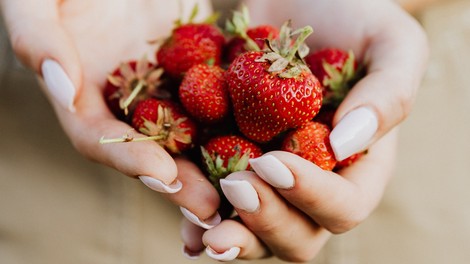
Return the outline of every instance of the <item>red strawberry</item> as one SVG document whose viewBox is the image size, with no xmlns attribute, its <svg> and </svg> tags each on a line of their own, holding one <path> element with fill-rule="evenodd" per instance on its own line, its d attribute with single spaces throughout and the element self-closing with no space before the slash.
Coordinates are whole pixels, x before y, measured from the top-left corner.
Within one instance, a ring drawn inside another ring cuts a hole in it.
<svg viewBox="0 0 470 264">
<path fill-rule="evenodd" d="M 314 75 L 317 77 L 324 87 L 324 104 L 330 104 L 337 107 L 345 97 L 354 84 L 360 76 L 358 72 L 358 64 L 352 51 L 347 52 L 343 50 L 334 48 L 325 48 L 312 53 L 305 57 L 305 61 Z"/>
<path fill-rule="evenodd" d="M 226 135 L 224 136 L 218 136 L 209 140 L 201 149 L 204 160 L 204 166 L 208 173 L 209 178 L 217 188 L 219 185 L 219 179 L 224 178 L 229 174 L 236 171 L 248 170 L 250 167 L 248 162 L 250 158 L 255 158 L 261 156 L 263 153 L 260 147 L 254 143 L 240 136 L 232 135 Z"/>
<path fill-rule="evenodd" d="M 277 39 L 279 35 L 279 31 L 277 28 L 270 25 L 259 25 L 255 27 L 249 28 L 250 19 L 249 16 L 248 11 L 245 6 L 241 12 L 235 11 L 232 20 L 228 20 L 226 24 L 226 31 L 235 36 L 226 44 L 226 61 L 231 62 L 242 53 L 248 51 L 259 51 L 268 48 L 265 40 L 272 40 Z"/>
<path fill-rule="evenodd" d="M 367 151 L 363 151 L 365 152 L 361 152 L 354 154 L 351 156 L 341 161 L 338 161 L 334 169 L 336 170 L 340 170 L 342 169 L 350 166 L 357 161 L 362 157 L 367 154 Z"/>
<path fill-rule="evenodd" d="M 177 154 L 192 147 L 196 132 L 196 126 L 193 121 L 184 115 L 178 105 L 171 101 L 165 101 L 151 98 L 142 101 L 137 105 L 132 118 L 132 124 L 135 129 L 148 136 L 147 139 L 157 141 L 160 145 L 165 147 L 171 154 Z"/>
<path fill-rule="evenodd" d="M 327 125 L 311 121 L 305 124 L 288 134 L 284 140 L 281 149 L 285 151 L 291 152 L 301 157 L 314 163 L 321 168 L 325 170 L 332 170 L 335 166 L 337 162 L 335 158 L 334 153 L 330 145 L 329 138 L 330 130 Z"/>
<path fill-rule="evenodd" d="M 230 105 L 227 87 L 224 76 L 224 70 L 218 66 L 210 66 L 206 64 L 197 64 L 190 68 L 185 75 L 179 89 L 179 97 L 182 104 L 188 112 L 191 115 L 203 123 L 214 123 L 223 120 L 228 114 Z"/>
<path fill-rule="evenodd" d="M 232 101 L 237 124 L 241 132 L 250 139 L 259 142 L 267 142 L 285 130 L 297 127 L 310 120 L 318 113 L 322 103 L 322 86 L 301 59 L 309 51 L 302 43 L 313 30 L 308 26 L 297 32 L 301 35 L 293 42 L 289 39 L 278 40 L 278 47 L 272 49 L 280 52 L 259 52 L 254 51 L 243 53 L 232 62 L 227 71 L 227 80 Z M 290 37 L 292 32 L 287 24 L 282 27 L 280 36 Z M 272 42 L 271 46 L 277 44 Z"/>
<path fill-rule="evenodd" d="M 124 121 L 130 109 L 131 111 L 135 106 L 137 101 L 154 96 L 159 92 L 158 88 L 160 84 L 160 78 L 162 74 L 162 69 L 157 68 L 144 57 L 138 61 L 133 60 L 123 63 L 109 75 L 103 92 L 106 103 L 115 116 Z"/>
<path fill-rule="evenodd" d="M 170 37 L 168 37 L 156 53 L 157 61 L 164 69 L 166 73 L 175 78 L 181 78 L 184 73 L 191 67 L 196 64 L 211 62 L 215 65 L 220 64 L 223 47 L 225 43 L 225 38 L 222 32 L 215 26 L 210 17 L 206 22 L 200 23 L 193 23 L 192 21 L 197 11 L 197 6 L 193 9 L 193 13 L 188 23 L 183 24 L 179 20 Z"/>
</svg>

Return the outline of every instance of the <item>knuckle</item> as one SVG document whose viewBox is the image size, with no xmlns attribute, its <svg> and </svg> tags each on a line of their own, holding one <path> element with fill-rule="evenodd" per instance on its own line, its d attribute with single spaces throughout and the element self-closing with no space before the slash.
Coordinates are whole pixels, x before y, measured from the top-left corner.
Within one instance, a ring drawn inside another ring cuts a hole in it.
<svg viewBox="0 0 470 264">
<path fill-rule="evenodd" d="M 341 234 L 350 231 L 364 221 L 367 217 L 368 216 L 364 213 L 360 212 L 353 212 L 355 213 L 351 213 L 348 215 L 343 217 L 337 221 L 333 223 L 329 223 L 325 228 L 329 231 L 334 234 Z"/>
</svg>

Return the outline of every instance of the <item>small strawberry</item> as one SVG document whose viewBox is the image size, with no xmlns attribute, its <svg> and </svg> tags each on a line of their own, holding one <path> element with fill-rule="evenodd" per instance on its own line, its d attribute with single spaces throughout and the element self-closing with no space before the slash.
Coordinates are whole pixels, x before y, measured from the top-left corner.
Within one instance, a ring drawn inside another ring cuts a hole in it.
<svg viewBox="0 0 470 264">
<path fill-rule="evenodd" d="M 347 52 L 343 50 L 335 48 L 325 48 L 309 54 L 305 57 L 305 61 L 314 75 L 317 77 L 324 87 L 324 104 L 330 104 L 337 107 L 346 96 L 349 91 L 361 76 L 362 72 L 358 71 L 358 64 L 352 51 Z"/>
<path fill-rule="evenodd" d="M 367 154 L 367 151 L 362 151 L 364 152 L 361 152 L 354 154 L 351 156 L 341 161 L 338 161 L 334 169 L 335 171 L 340 170 L 347 167 L 351 166 L 353 164 L 365 155 Z"/>
<path fill-rule="evenodd" d="M 273 40 L 279 38 L 279 32 L 278 28 L 268 25 L 260 25 L 249 28 L 250 19 L 247 8 L 245 6 L 241 12 L 237 11 L 234 12 L 232 20 L 228 20 L 226 23 L 226 31 L 234 36 L 227 44 L 225 48 L 226 59 L 229 63 L 242 53 L 249 51 L 258 51 L 267 49 L 266 40 Z"/>
<path fill-rule="evenodd" d="M 139 102 L 136 107 L 132 117 L 132 124 L 134 128 L 145 135 L 147 137 L 134 137 L 128 134 L 120 138 L 105 139 L 104 137 L 100 139 L 100 144 L 112 143 L 131 142 L 146 141 L 153 140 L 163 147 L 171 154 L 178 154 L 191 148 L 196 135 L 196 126 L 194 122 L 183 114 L 179 106 L 174 102 L 167 100 L 158 100 L 153 98 L 149 98 Z"/>
<path fill-rule="evenodd" d="M 138 61 L 133 60 L 123 63 L 108 76 L 103 93 L 106 103 L 115 116 L 124 121 L 129 111 L 133 109 L 138 101 L 147 98 L 154 96 L 161 92 L 158 88 L 160 84 L 160 78 L 163 72 L 161 68 L 158 68 L 144 57 Z"/>
<path fill-rule="evenodd" d="M 223 47 L 225 43 L 225 37 L 219 28 L 214 25 L 214 21 L 215 17 L 210 17 L 207 21 L 200 23 L 195 23 L 192 21 L 197 13 L 197 4 L 188 22 L 184 24 L 180 21 L 176 21 L 176 26 L 173 30 L 171 36 L 167 38 L 157 52 L 156 55 L 159 65 L 163 67 L 166 73 L 175 78 L 181 78 L 184 73 L 191 67 L 196 64 L 206 63 L 210 61 L 215 65 L 220 65 Z"/>
<path fill-rule="evenodd" d="M 311 121 L 302 125 L 302 126 L 289 133 L 284 140 L 281 149 L 295 154 L 314 163 L 321 168 L 325 170 L 333 170 L 337 162 L 335 158 L 334 153 L 330 145 L 329 138 L 330 130 L 327 125 Z"/>
<path fill-rule="evenodd" d="M 179 97 L 182 104 L 189 114 L 198 120 L 204 123 L 215 123 L 224 119 L 228 114 L 230 106 L 227 84 L 225 83 L 224 70 L 218 66 L 214 65 L 211 66 L 206 64 L 197 64 L 190 68 L 184 76 L 179 89 Z"/>
<path fill-rule="evenodd" d="M 240 136 L 234 135 L 224 135 L 215 137 L 209 140 L 201 149 L 204 162 L 204 166 L 213 185 L 217 188 L 219 187 L 219 180 L 236 171 L 248 170 L 250 167 L 248 162 L 250 158 L 255 158 L 261 156 L 263 153 L 260 147 L 254 143 Z"/>
<path fill-rule="evenodd" d="M 310 71 L 301 58 L 308 54 L 308 48 L 302 43 L 313 30 L 308 26 L 293 33 L 287 22 L 281 29 L 280 36 L 285 37 L 280 39 L 275 43 L 270 43 L 271 51 L 267 52 L 255 51 L 246 52 L 237 57 L 230 65 L 226 75 L 235 116 L 238 127 L 243 134 L 250 139 L 257 142 L 268 142 L 283 131 L 297 127 L 310 120 L 318 113 L 322 103 L 322 88 L 320 83 Z M 298 34 L 297 39 L 293 43 L 290 37 Z"/>
</svg>

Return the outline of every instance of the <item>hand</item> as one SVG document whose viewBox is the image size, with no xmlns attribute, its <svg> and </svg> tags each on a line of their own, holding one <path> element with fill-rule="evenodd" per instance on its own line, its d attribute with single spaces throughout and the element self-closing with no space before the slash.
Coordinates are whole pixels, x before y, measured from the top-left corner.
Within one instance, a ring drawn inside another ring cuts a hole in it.
<svg viewBox="0 0 470 264">
<path fill-rule="evenodd" d="M 16 55 L 27 66 L 37 73 L 46 94 L 50 100 L 61 124 L 76 149 L 89 159 L 109 166 L 131 177 L 141 177 L 142 181 L 153 189 L 165 193 L 170 200 L 192 212 L 202 220 L 214 215 L 216 223 L 218 218 L 215 214 L 219 201 L 217 193 L 208 181 L 195 177 L 192 172 L 184 173 L 185 168 L 191 167 L 191 171 L 198 171 L 195 167 L 179 157 L 175 161 L 164 149 L 154 142 L 100 145 L 99 140 L 102 136 L 117 137 L 132 129 L 126 124 L 119 121 L 110 113 L 103 99 L 102 89 L 108 75 L 119 63 L 132 59 L 140 59 L 145 53 L 150 60 L 154 60 L 154 53 L 157 47 L 146 42 L 167 36 L 173 27 L 173 22 L 180 17 L 178 1 L 140 0 L 136 1 L 118 0 L 77 0 L 59 1 L 53 0 L 35 1 L 0 0 L 1 7 Z M 210 5 L 206 1 L 185 1 L 183 13 L 187 15 L 195 3 L 199 2 L 200 11 L 199 15 L 203 18 L 210 12 Z M 186 187 L 180 191 L 182 184 Z"/>
<path fill-rule="evenodd" d="M 425 69 L 428 49 L 426 39 L 422 29 L 415 21 L 391 1 L 351 1 L 343 0 L 307 1 L 277 1 L 258 0 L 246 1 L 254 24 L 269 23 L 279 25 L 291 17 L 295 26 L 312 25 L 315 31 L 309 43 L 312 48 L 333 47 L 352 50 L 367 65 L 367 74 L 352 90 L 340 106 L 334 118 L 334 129 L 330 138 L 337 158 L 341 160 L 366 148 L 370 149 L 368 154 L 358 162 L 336 174 L 320 170 L 317 166 L 290 153 L 275 151 L 251 162 L 254 172 L 239 172 L 232 174 L 221 182 L 225 194 L 238 213 L 239 219 L 226 220 L 211 230 L 203 232 L 186 222 L 182 226 L 183 240 L 188 250 L 194 253 L 205 249 L 208 255 L 219 260 L 263 258 L 272 254 L 282 259 L 292 261 L 306 261 L 314 258 L 331 235 L 345 232 L 353 228 L 367 217 L 379 203 L 393 170 L 398 125 L 408 115 L 413 104 L 416 92 Z"/>
</svg>

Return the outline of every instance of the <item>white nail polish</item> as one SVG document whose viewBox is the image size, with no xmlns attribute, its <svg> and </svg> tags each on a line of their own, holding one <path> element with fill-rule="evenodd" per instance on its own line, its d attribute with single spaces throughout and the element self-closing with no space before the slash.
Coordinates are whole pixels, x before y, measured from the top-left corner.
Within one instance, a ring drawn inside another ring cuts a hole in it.
<svg viewBox="0 0 470 264">
<path fill-rule="evenodd" d="M 181 190 L 182 186 L 183 186 L 181 182 L 177 180 L 173 183 L 169 185 L 165 184 L 161 181 L 151 177 L 147 176 L 139 176 L 139 179 L 149 188 L 158 192 L 165 193 L 175 193 Z"/>
<path fill-rule="evenodd" d="M 252 213 L 258 210 L 260 205 L 259 201 L 258 194 L 252 185 L 248 181 L 244 180 L 235 180 L 221 179 L 220 182 L 221 187 L 226 197 L 234 207 L 238 208 L 247 212 Z"/>
<path fill-rule="evenodd" d="M 187 209 L 183 207 L 179 207 L 182 213 L 188 220 L 197 225 L 201 227 L 206 229 L 210 229 L 214 227 L 220 223 L 221 222 L 221 218 L 217 211 L 212 217 L 203 221 L 201 220 L 195 215 Z"/>
<path fill-rule="evenodd" d="M 378 128 L 378 121 L 374 112 L 370 109 L 366 107 L 362 107 L 354 110 L 345 115 L 335 127 L 330 134 L 330 143 L 335 154 L 337 160 L 341 161 L 356 153 L 365 149 L 376 132 Z"/>
<path fill-rule="evenodd" d="M 250 165 L 259 176 L 264 180 L 275 188 L 288 189 L 294 187 L 294 177 L 291 171 L 280 161 L 272 155 L 267 154 L 255 159 L 250 159 Z"/>
<path fill-rule="evenodd" d="M 200 256 L 201 252 L 194 252 L 190 250 L 190 249 L 185 246 L 187 245 L 183 245 L 182 252 L 183 255 L 188 259 L 193 260 L 197 260 Z"/>
<path fill-rule="evenodd" d="M 50 59 L 45 59 L 41 66 L 42 75 L 45 83 L 50 92 L 61 105 L 66 109 L 72 112 L 75 112 L 74 101 L 76 93 L 76 90 L 72 82 L 64 70 L 59 63 L 55 61 Z"/>
<path fill-rule="evenodd" d="M 215 251 L 209 246 L 205 249 L 206 253 L 210 258 L 220 261 L 230 261 L 235 259 L 239 254 L 241 250 L 239 247 L 233 247 L 226 251 L 222 253 L 218 253 Z"/>
</svg>

